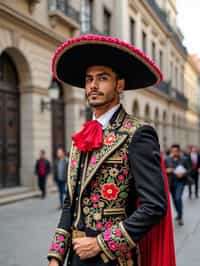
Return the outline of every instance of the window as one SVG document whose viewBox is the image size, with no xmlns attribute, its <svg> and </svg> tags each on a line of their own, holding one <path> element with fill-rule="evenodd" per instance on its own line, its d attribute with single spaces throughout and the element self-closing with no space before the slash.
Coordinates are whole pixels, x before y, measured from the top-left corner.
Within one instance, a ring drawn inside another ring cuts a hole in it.
<svg viewBox="0 0 200 266">
<path fill-rule="evenodd" d="M 132 18 L 130 18 L 130 40 L 131 44 L 135 44 L 135 20 Z"/>
<path fill-rule="evenodd" d="M 154 41 L 152 41 L 152 46 L 151 50 L 153 50 L 151 52 L 153 61 L 155 62 L 156 60 L 156 45 Z"/>
<path fill-rule="evenodd" d="M 163 53 L 160 49 L 159 56 L 159 65 L 161 70 L 163 70 Z"/>
<path fill-rule="evenodd" d="M 170 77 L 171 83 L 173 86 L 173 62 L 170 62 Z"/>
<path fill-rule="evenodd" d="M 142 48 L 144 53 L 146 53 L 146 39 L 147 37 L 145 32 L 143 30 L 142 35 Z"/>
<path fill-rule="evenodd" d="M 104 7 L 104 23 L 103 27 L 104 26 L 103 30 L 104 34 L 109 35 L 110 35 L 111 31 L 111 16 L 110 12 L 106 9 Z"/>
<path fill-rule="evenodd" d="M 176 66 L 175 68 L 175 88 L 179 87 L 178 86 L 178 70 Z"/>
</svg>

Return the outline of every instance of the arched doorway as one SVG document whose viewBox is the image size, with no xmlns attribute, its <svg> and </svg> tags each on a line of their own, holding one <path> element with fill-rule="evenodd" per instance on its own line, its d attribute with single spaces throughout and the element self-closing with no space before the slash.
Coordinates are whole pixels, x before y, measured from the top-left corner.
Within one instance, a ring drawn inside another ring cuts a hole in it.
<svg viewBox="0 0 200 266">
<path fill-rule="evenodd" d="M 50 85 L 54 87 L 54 90 L 57 90 L 57 95 L 56 99 L 52 99 L 51 101 L 52 121 L 52 140 L 53 150 L 52 148 L 53 154 L 53 161 L 56 157 L 56 152 L 59 147 L 61 147 L 65 150 L 66 145 L 65 144 L 65 114 L 64 95 L 64 91 L 61 85 L 55 80 L 53 80 L 52 85 Z"/>
<path fill-rule="evenodd" d="M 19 144 L 20 139 L 19 132 L 20 132 L 19 117 L 19 100 L 18 77 L 16 69 L 14 64 L 10 56 L 4 51 L 0 56 L 0 187 L 2 188 L 16 186 L 20 184 L 19 178 L 20 156 L 20 142 Z"/>
</svg>

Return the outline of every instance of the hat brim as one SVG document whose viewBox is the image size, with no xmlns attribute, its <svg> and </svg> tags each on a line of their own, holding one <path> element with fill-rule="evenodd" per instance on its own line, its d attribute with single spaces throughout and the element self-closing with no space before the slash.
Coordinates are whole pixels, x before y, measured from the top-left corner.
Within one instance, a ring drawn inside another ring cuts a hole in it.
<svg viewBox="0 0 200 266">
<path fill-rule="evenodd" d="M 69 41 L 63 44 L 57 51 L 54 56 L 52 64 L 52 70 L 55 78 L 61 81 L 77 87 L 84 88 L 85 86 L 85 76 L 87 68 L 94 65 L 98 65 L 109 66 L 119 73 L 125 80 L 125 89 L 128 90 L 143 88 L 154 85 L 162 79 L 162 75 L 158 67 L 145 55 L 135 47 L 117 39 L 101 36 L 92 36 L 90 35 L 85 38 L 87 36 L 82 36 L 78 38 L 71 39 L 71 42 Z"/>
</svg>

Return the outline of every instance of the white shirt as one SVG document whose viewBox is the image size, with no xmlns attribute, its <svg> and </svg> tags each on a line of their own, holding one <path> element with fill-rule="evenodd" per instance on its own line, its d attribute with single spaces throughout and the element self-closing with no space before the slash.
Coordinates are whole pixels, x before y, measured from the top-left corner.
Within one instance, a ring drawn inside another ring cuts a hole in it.
<svg viewBox="0 0 200 266">
<path fill-rule="evenodd" d="M 93 120 L 97 120 L 102 126 L 104 130 L 108 125 L 110 121 L 110 120 L 114 114 L 120 106 L 120 104 L 118 104 L 112 108 L 102 115 L 97 119 L 95 117 L 95 113 L 93 113 Z"/>
</svg>

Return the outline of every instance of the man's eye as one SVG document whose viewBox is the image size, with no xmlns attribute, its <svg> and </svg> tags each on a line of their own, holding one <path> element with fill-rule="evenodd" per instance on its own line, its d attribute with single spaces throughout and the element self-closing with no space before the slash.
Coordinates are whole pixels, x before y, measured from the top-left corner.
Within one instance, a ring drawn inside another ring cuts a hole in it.
<svg viewBox="0 0 200 266">
<path fill-rule="evenodd" d="M 86 81 L 86 83 L 88 83 L 92 82 L 92 79 L 91 78 L 87 78 Z"/>
<path fill-rule="evenodd" d="M 107 80 L 107 76 L 102 76 L 99 78 L 102 82 L 103 81 Z"/>
</svg>

